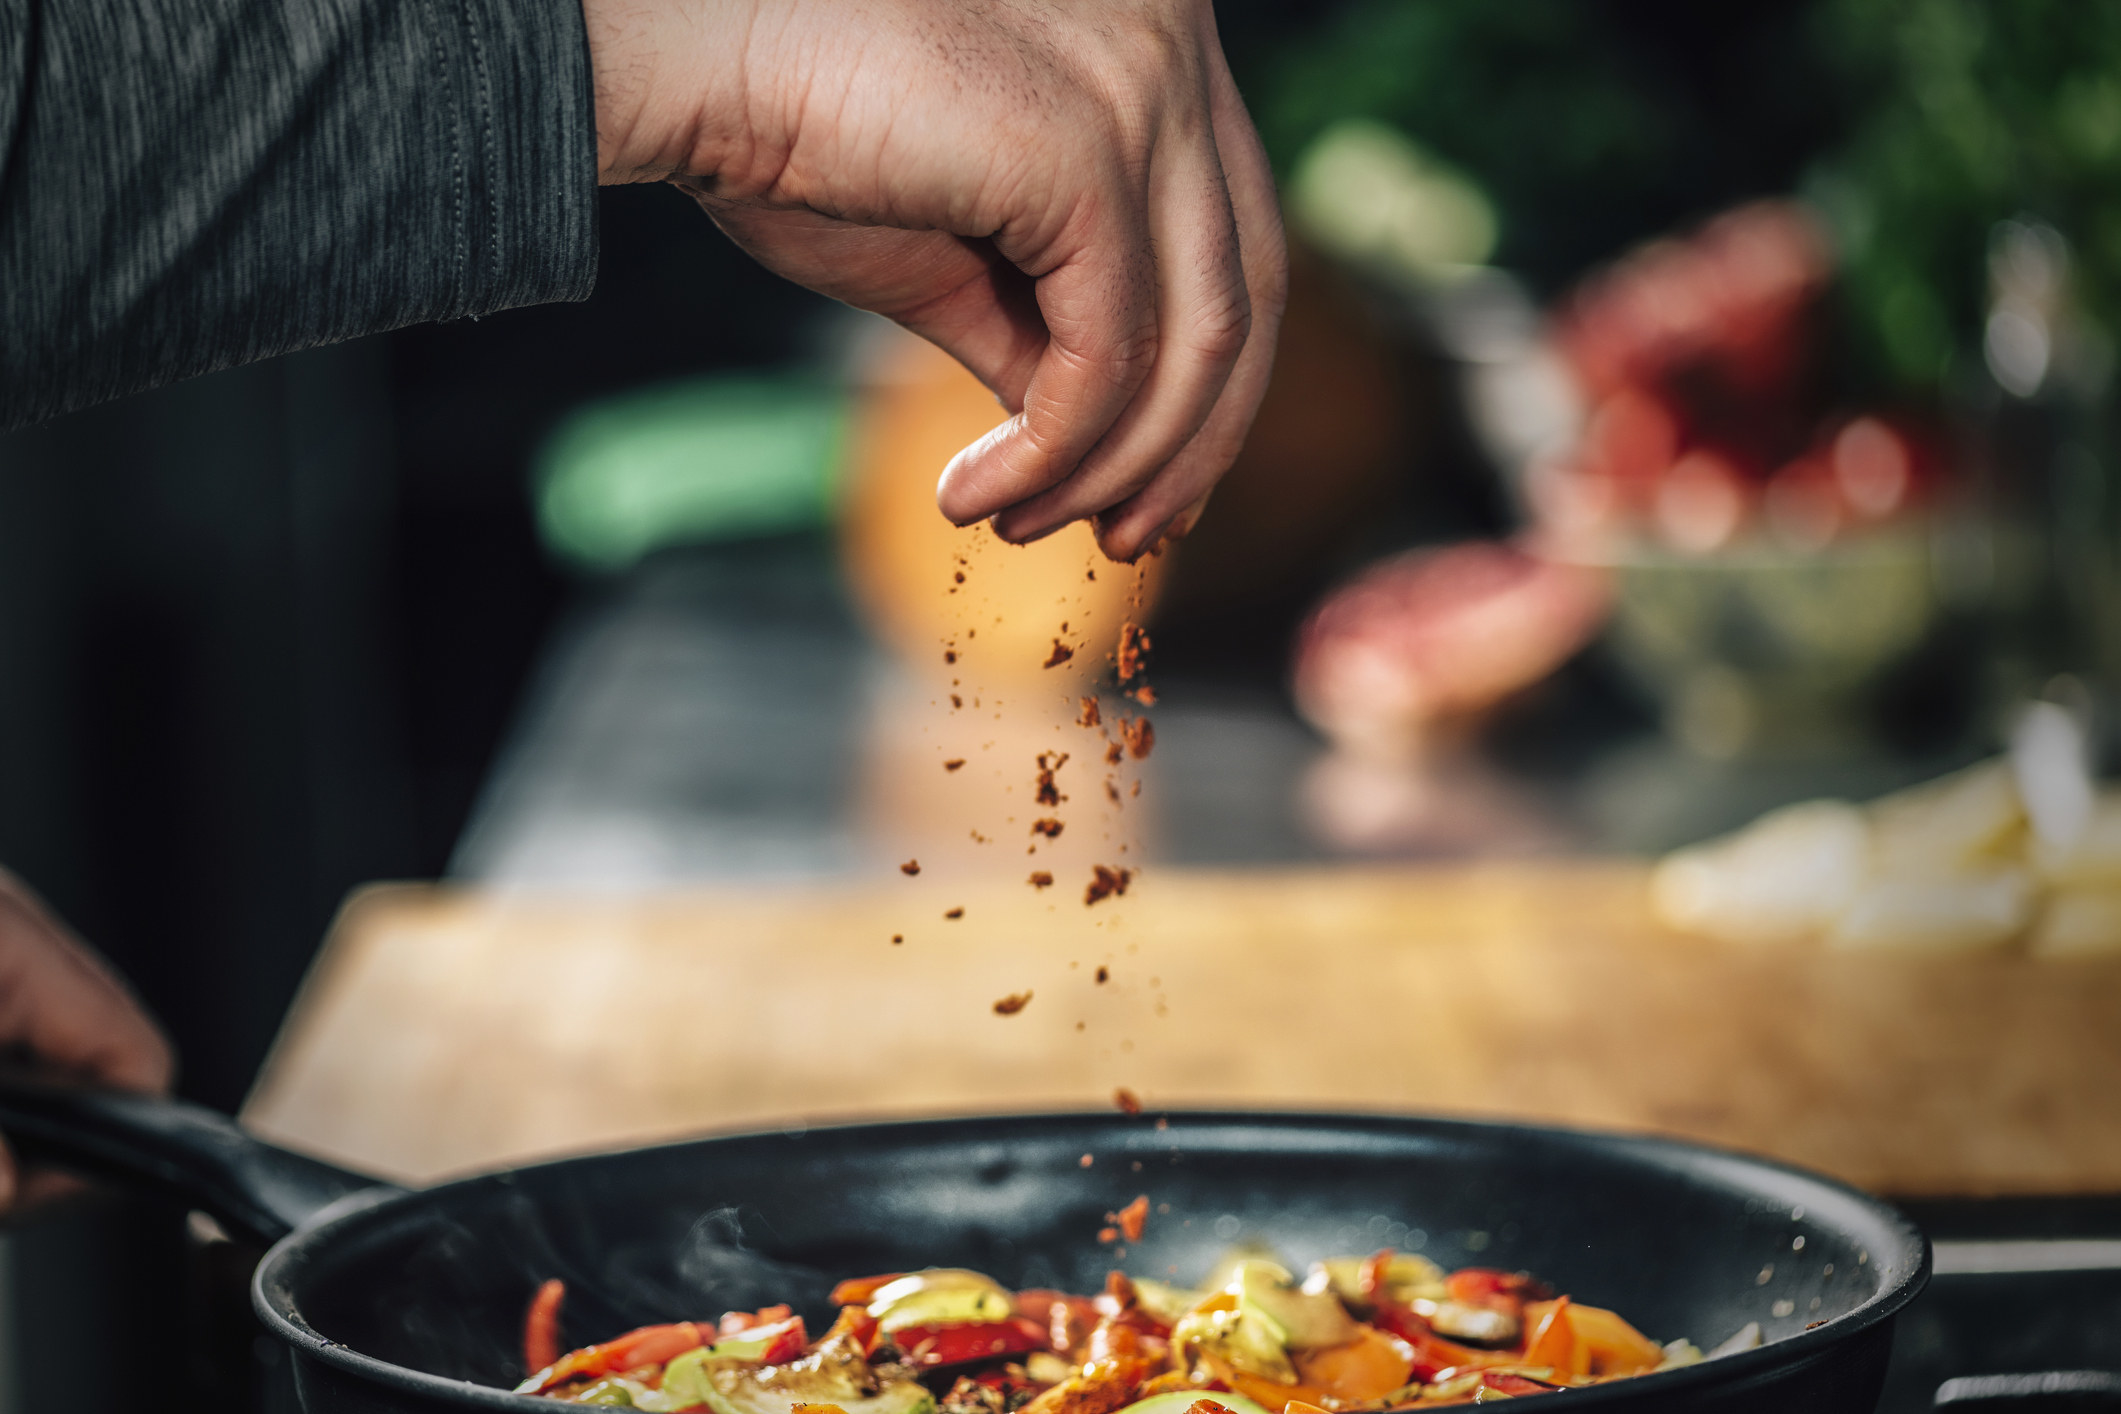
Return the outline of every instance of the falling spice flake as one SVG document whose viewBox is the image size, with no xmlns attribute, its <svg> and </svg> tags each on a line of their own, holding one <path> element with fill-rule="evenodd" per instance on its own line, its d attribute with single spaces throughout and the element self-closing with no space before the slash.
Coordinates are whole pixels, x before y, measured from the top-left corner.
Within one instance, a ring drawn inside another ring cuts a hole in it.
<svg viewBox="0 0 2121 1414">
<path fill-rule="evenodd" d="M 1042 818 L 1031 823 L 1031 833 L 1051 839 L 1058 839 L 1064 828 L 1064 822 L 1054 818 Z"/>
<path fill-rule="evenodd" d="M 1075 650 L 1056 636 L 1049 656 L 1042 666 L 1049 669 L 1068 662 L 1075 655 Z"/>
<path fill-rule="evenodd" d="M 1032 1001 L 1033 991 L 1027 990 L 1022 992 L 1010 994 L 995 1001 L 991 1006 L 995 1014 L 1005 1016 L 1014 1015 L 1022 1011 Z"/>
<path fill-rule="evenodd" d="M 902 945 L 904 940 L 903 934 L 893 934 L 890 941 L 894 945 Z"/>
<path fill-rule="evenodd" d="M 1081 711 L 1076 724 L 1086 728 L 1097 728 L 1102 724 L 1102 718 L 1099 704 L 1096 696 L 1085 696 L 1080 699 Z"/>
<path fill-rule="evenodd" d="M 1028 879 L 1029 884 L 1036 889 L 1042 890 L 1051 886 L 1054 882 L 1054 876 L 1048 871 L 1041 870 L 1032 872 Z"/>
<path fill-rule="evenodd" d="M 1147 658 L 1152 646 L 1149 635 L 1138 625 L 1130 621 L 1122 625 L 1117 653 L 1117 669 L 1118 679 L 1122 686 L 1130 684 L 1146 670 Z"/>
<path fill-rule="evenodd" d="M 1137 760 L 1146 759 L 1154 748 L 1154 725 L 1145 717 L 1120 718 L 1119 729 L 1128 752 Z"/>
<path fill-rule="evenodd" d="M 1149 1201 L 1146 1195 L 1141 1195 L 1120 1210 L 1106 1215 L 1107 1222 L 1116 1226 L 1129 1242 L 1139 1242 L 1142 1238 L 1149 1213 Z"/>
<path fill-rule="evenodd" d="M 1092 906 L 1108 897 L 1125 894 L 1134 872 L 1128 869 L 1115 869 L 1102 865 L 1093 865 L 1093 879 L 1086 887 L 1084 900 L 1085 906 Z"/>
<path fill-rule="evenodd" d="M 1137 780 L 1132 783 L 1129 794 L 1132 796 L 1139 797 L 1141 790 L 1141 782 Z"/>
<path fill-rule="evenodd" d="M 921 867 L 917 859 L 909 859 L 899 866 L 902 873 L 907 876 L 917 876 L 921 871 Z"/>
<path fill-rule="evenodd" d="M 1079 1167 L 1086 1169 L 1092 1167 L 1094 1162 L 1093 1155 L 1086 1152 L 1079 1158 Z"/>
<path fill-rule="evenodd" d="M 1091 582 L 1096 581 L 1095 568 L 1091 568 L 1086 571 L 1086 579 Z"/>
<path fill-rule="evenodd" d="M 1117 765 L 1124 759 L 1124 748 L 1119 742 L 1111 742 L 1108 746 L 1105 756 L 1106 764 Z"/>
<path fill-rule="evenodd" d="M 1099 984 L 1104 984 L 1109 980 L 1110 974 L 1108 967 L 1102 965 L 1097 968 L 1095 975 L 1095 981 Z"/>
<path fill-rule="evenodd" d="M 957 660 L 957 652 L 953 649 L 946 649 L 943 656 L 944 660 L 946 664 L 954 664 Z"/>
<path fill-rule="evenodd" d="M 1159 699 L 1154 687 L 1146 683 L 1141 683 L 1127 690 L 1127 695 L 1142 706 L 1155 706 Z"/>
<path fill-rule="evenodd" d="M 961 570 L 954 573 L 954 582 L 958 584 L 963 584 L 966 580 L 965 573 Z"/>
<path fill-rule="evenodd" d="M 1139 1115 L 1143 1108 L 1141 1100 L 1130 1090 L 1124 1087 L 1118 1087 L 1113 1094 L 1113 1101 L 1118 1109 L 1129 1115 Z"/>
<path fill-rule="evenodd" d="M 1118 806 L 1123 805 L 1123 798 L 1116 784 L 1108 779 L 1105 783 L 1105 789 L 1109 799 L 1113 805 Z"/>
<path fill-rule="evenodd" d="M 1036 799 L 1039 804 L 1058 807 L 1067 797 L 1058 791 L 1054 773 L 1070 759 L 1067 752 L 1041 752 L 1036 759 L 1038 769 L 1036 777 Z"/>
<path fill-rule="evenodd" d="M 964 916 L 965 910 L 961 905 L 947 910 L 943 915 L 944 919 L 953 921 L 961 919 Z"/>
<path fill-rule="evenodd" d="M 1100 1229 L 1098 1235 L 1098 1241 L 1106 1245 L 1117 1241 L 1120 1235 L 1119 1231 L 1116 1227 L 1108 1226 Z"/>
<path fill-rule="evenodd" d="M 943 762 L 943 768 L 948 772 L 955 772 L 961 769 L 967 762 L 962 758 L 954 758 Z"/>
<path fill-rule="evenodd" d="M 963 699 L 958 693 L 951 693 L 950 698 L 953 709 L 961 709 L 963 705 Z"/>
</svg>

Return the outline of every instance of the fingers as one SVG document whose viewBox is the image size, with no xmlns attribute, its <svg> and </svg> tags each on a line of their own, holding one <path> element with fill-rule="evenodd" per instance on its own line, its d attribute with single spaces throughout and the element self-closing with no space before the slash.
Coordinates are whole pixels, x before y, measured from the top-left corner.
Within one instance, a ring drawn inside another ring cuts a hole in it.
<svg viewBox="0 0 2121 1414">
<path fill-rule="evenodd" d="M 1158 328 L 1156 362 L 1138 394 L 1112 428 L 1062 483 L 1004 510 L 993 522 L 998 535 L 1013 542 L 1033 539 L 1120 502 L 1141 489 L 1194 440 L 1214 410 L 1251 333 L 1251 303 L 1240 255 L 1240 244 L 1228 186 L 1205 117 L 1198 132 L 1183 139 L 1184 150 L 1158 163 L 1153 195 L 1152 237 L 1157 262 Z"/>
<path fill-rule="evenodd" d="M 1224 165 L 1252 318 L 1250 334 L 1221 388 L 1216 404 L 1197 434 L 1140 489 L 1097 516 L 1100 547 L 1115 560 L 1129 561 L 1157 544 L 1169 532 L 1176 538 L 1193 528 L 1211 490 L 1239 453 L 1269 382 L 1287 290 L 1286 249 L 1270 167 L 1231 77 L 1217 54 L 1211 79 L 1216 143 Z"/>
<path fill-rule="evenodd" d="M 950 461 L 938 485 L 938 504 L 947 518 L 961 525 L 981 520 L 1042 491 L 1070 475 L 1134 400 L 1157 358 L 1156 282 L 1146 210 L 1138 196 L 1128 191 L 1115 169 L 1077 200 L 1059 238 L 1044 248 L 1028 247 L 1006 232 L 994 238 L 1001 255 L 1036 277 L 1037 302 L 1047 339 L 1025 387 L 1021 412 Z"/>
<path fill-rule="evenodd" d="M 0 1044 L 22 1048 L 42 1067 L 121 1088 L 155 1092 L 167 1090 L 174 1072 L 174 1056 L 166 1040 L 129 991 L 103 963 L 61 925 L 25 886 L 0 872 Z"/>
</svg>

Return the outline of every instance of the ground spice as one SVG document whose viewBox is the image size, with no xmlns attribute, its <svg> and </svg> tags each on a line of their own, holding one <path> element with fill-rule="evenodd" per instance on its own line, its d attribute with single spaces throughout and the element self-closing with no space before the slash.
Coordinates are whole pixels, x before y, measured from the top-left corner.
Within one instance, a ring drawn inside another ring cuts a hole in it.
<svg viewBox="0 0 2121 1414">
<path fill-rule="evenodd" d="M 1031 1002 L 1033 994 L 1029 989 L 1020 993 L 1011 994 L 997 1000 L 991 1006 L 996 1015 L 1014 1015 L 1022 1011 Z"/>
<path fill-rule="evenodd" d="M 1060 836 L 1064 828 L 1063 822 L 1053 818 L 1043 818 L 1032 822 L 1031 833 L 1055 840 Z"/>
<path fill-rule="evenodd" d="M 1122 625 L 1116 659 L 1118 679 L 1122 686 L 1131 683 L 1146 671 L 1148 655 L 1152 646 L 1149 636 L 1138 624 L 1127 622 Z"/>
<path fill-rule="evenodd" d="M 946 772 L 954 772 L 962 768 L 966 763 L 962 757 L 944 761 L 943 766 Z"/>
<path fill-rule="evenodd" d="M 1095 975 L 1095 980 L 1098 984 L 1102 984 L 1108 981 L 1110 975 L 1108 967 L 1102 965 L 1097 968 Z"/>
<path fill-rule="evenodd" d="M 946 649 L 943 655 L 944 660 L 946 664 L 954 664 L 957 660 L 957 652 L 953 649 Z"/>
<path fill-rule="evenodd" d="M 1081 703 L 1081 711 L 1077 721 L 1078 725 L 1087 728 L 1098 728 L 1102 721 L 1101 711 L 1097 698 L 1093 696 L 1085 696 L 1080 699 Z"/>
<path fill-rule="evenodd" d="M 965 911 L 963 907 L 959 906 L 947 910 L 943 915 L 944 919 L 953 921 L 961 919 L 964 915 Z"/>
<path fill-rule="evenodd" d="M 1111 742 L 1108 746 L 1105 756 L 1106 764 L 1117 765 L 1124 759 L 1124 748 L 1119 742 Z"/>
<path fill-rule="evenodd" d="M 1048 658 L 1042 666 L 1049 669 L 1065 663 L 1074 657 L 1075 650 L 1056 637 L 1053 642 L 1052 648 Z"/>
<path fill-rule="evenodd" d="M 1057 790 L 1054 773 L 1070 759 L 1067 752 L 1041 752 L 1036 759 L 1038 768 L 1036 779 L 1036 799 L 1039 804 L 1056 807 L 1067 798 Z"/>
<path fill-rule="evenodd" d="M 1154 746 L 1154 725 L 1146 718 L 1140 717 L 1120 718 L 1119 731 L 1129 753 L 1137 760 L 1148 758 Z"/>
<path fill-rule="evenodd" d="M 917 859 L 909 859 L 899 866 L 902 874 L 909 876 L 917 876 L 921 871 L 921 867 Z"/>
<path fill-rule="evenodd" d="M 1086 888 L 1084 906 L 1091 906 L 1110 896 L 1123 895 L 1131 881 L 1133 871 L 1126 869 L 1115 869 L 1102 865 L 1093 865 L 1093 879 Z"/>
<path fill-rule="evenodd" d="M 1149 1211 L 1149 1201 L 1146 1195 L 1141 1195 L 1120 1210 L 1106 1215 L 1107 1221 L 1117 1226 L 1129 1242 L 1139 1242 L 1143 1235 Z"/>
<path fill-rule="evenodd" d="M 1143 1107 L 1141 1101 L 1132 1091 L 1124 1087 L 1118 1087 L 1112 1095 L 1116 1107 L 1124 1113 L 1131 1115 L 1141 1114 Z"/>
<path fill-rule="evenodd" d="M 894 945 L 901 945 L 904 939 L 902 934 L 893 934 L 890 941 Z"/>
<path fill-rule="evenodd" d="M 1050 872 L 1041 870 L 1030 873 L 1028 883 L 1036 889 L 1042 890 L 1051 886 L 1054 882 L 1054 877 Z"/>
</svg>

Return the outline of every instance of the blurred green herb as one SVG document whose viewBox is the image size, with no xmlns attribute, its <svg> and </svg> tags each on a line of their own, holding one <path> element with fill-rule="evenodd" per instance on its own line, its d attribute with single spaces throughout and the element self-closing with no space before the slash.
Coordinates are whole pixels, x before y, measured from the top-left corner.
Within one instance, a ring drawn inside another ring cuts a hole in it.
<svg viewBox="0 0 2121 1414">
<path fill-rule="evenodd" d="M 1501 214 L 1498 259 L 1550 292 L 1644 236 L 1690 222 L 1747 195 L 1786 189 L 1832 125 L 1832 110 L 1810 82 L 1802 10 L 1739 2 L 1693 11 L 1561 0 L 1351 0 L 1242 61 L 1245 87 L 1277 171 L 1286 175 L 1313 139 L 1340 120 L 1362 117 L 1395 126 L 1477 181 Z"/>
<path fill-rule="evenodd" d="M 1874 364 L 1900 385 L 1921 386 L 1940 380 L 1978 341 L 1986 295 L 1985 254 L 1995 223 L 2024 213 L 2042 218 L 2061 231 L 2075 247 L 2075 292 L 2088 316 L 2111 330 L 2121 321 L 2121 6 L 2066 0 L 1826 0 L 1815 14 L 1816 42 L 1843 90 L 1867 97 L 1843 144 L 1817 165 L 1805 188 L 1831 219 L 1842 247 L 1848 308 Z"/>
</svg>

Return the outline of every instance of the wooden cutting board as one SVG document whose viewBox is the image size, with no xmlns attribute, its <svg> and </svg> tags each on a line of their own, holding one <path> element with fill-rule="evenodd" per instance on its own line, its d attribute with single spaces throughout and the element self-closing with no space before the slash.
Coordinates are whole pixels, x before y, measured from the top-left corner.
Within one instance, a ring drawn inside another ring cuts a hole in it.
<svg viewBox="0 0 2121 1414">
<path fill-rule="evenodd" d="M 280 1141 L 403 1180 L 716 1129 L 796 1125 L 857 1116 L 1107 1106 L 1123 1084 L 1153 1107 L 1215 1105 L 1439 1111 L 1659 1131 L 1772 1154 L 1899 1195 L 2121 1192 L 2121 961 L 2041 962 L 2017 956 L 1930 958 L 1739 950 L 1664 934 L 1647 916 L 1639 865 L 1547 865 L 1407 871 L 1149 872 L 1123 897 L 1085 908 L 1079 879 L 1046 890 L 921 879 L 866 886 L 609 898 L 499 895 L 427 886 L 376 886 L 350 899 L 285 1028 L 245 1117 Z M 992 1003 L 1028 989 L 1029 1005 L 1006 1017 Z"/>
</svg>

